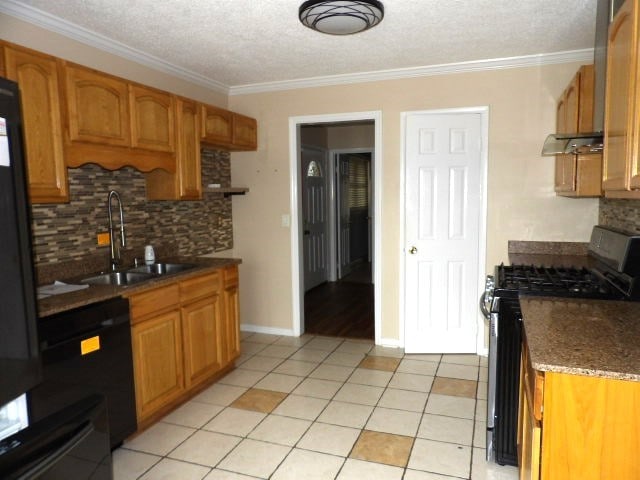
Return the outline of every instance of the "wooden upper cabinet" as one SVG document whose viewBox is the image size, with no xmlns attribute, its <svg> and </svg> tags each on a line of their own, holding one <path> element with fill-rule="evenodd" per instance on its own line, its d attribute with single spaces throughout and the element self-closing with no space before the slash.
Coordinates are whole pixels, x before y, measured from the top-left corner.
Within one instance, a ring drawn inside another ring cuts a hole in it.
<svg viewBox="0 0 640 480">
<path fill-rule="evenodd" d="M 151 200 L 199 200 L 202 196 L 201 161 L 200 150 L 200 107 L 196 102 L 181 98 L 175 100 L 176 110 L 176 129 L 177 133 L 176 160 L 176 173 L 170 173 L 163 170 L 154 170 L 146 175 L 147 193 L 147 198 Z"/>
<path fill-rule="evenodd" d="M 170 94 L 137 85 L 109 75 L 68 63 L 65 67 L 67 107 L 67 135 L 65 147 L 65 161 L 68 166 L 78 167 L 88 163 L 95 163 L 107 169 L 113 170 L 128 166 L 147 172 L 160 168 L 168 172 L 175 172 L 175 126 L 173 98 Z"/>
<path fill-rule="evenodd" d="M 573 180 L 575 171 L 574 155 L 561 154 L 557 154 L 555 164 L 555 192 L 571 192 L 576 188 Z M 565 92 L 557 104 L 557 125 L 556 127 L 557 133 L 568 133 L 567 126 L 567 97 Z"/>
<path fill-rule="evenodd" d="M 0 42 L 0 76 L 7 77 L 5 57 L 5 49 L 8 48 L 3 46 L 2 42 Z"/>
<path fill-rule="evenodd" d="M 132 147 L 168 152 L 175 152 L 175 142 L 174 97 L 167 93 L 136 85 L 129 85 L 130 99 L 132 138 Z"/>
<path fill-rule="evenodd" d="M 606 102 L 604 144 L 603 184 L 606 196 L 632 196 L 631 189 L 632 166 L 637 170 L 637 135 L 634 135 L 634 124 L 637 125 L 637 118 L 639 111 L 636 105 L 636 97 L 638 41 L 638 2 L 634 0 L 627 0 L 617 13 L 609 28 L 607 59 Z"/>
<path fill-rule="evenodd" d="M 226 110 L 208 105 L 201 105 L 202 129 L 202 142 L 209 145 L 223 148 L 227 150 L 257 150 L 257 122 L 255 119 Z"/>
<path fill-rule="evenodd" d="M 69 137 L 71 142 L 79 141 L 117 146 L 131 146 L 131 135 L 128 86 L 125 81 L 75 65 L 67 65 L 65 69 L 66 75 L 66 88 L 68 115 Z"/>
<path fill-rule="evenodd" d="M 178 141 L 177 164 L 177 172 L 179 180 L 179 187 L 180 199 L 187 200 L 199 200 L 202 196 L 201 160 L 200 151 L 200 133 L 199 110 L 198 105 L 195 101 L 182 100 L 178 100 L 178 128 L 179 132 Z"/>
<path fill-rule="evenodd" d="M 594 70 L 592 65 L 585 65 L 580 68 L 567 87 L 558 103 L 557 112 L 557 132 L 569 134 L 576 133 L 587 133 L 593 131 L 594 77 Z M 601 196 L 602 192 L 601 176 L 602 172 L 602 156 L 598 154 L 583 155 L 567 154 L 556 155 L 555 176 L 555 190 L 558 195 L 573 197 L 594 197 Z"/>
<path fill-rule="evenodd" d="M 257 121 L 253 118 L 235 113 L 233 115 L 233 129 L 232 148 L 239 150 L 257 150 Z"/>
<path fill-rule="evenodd" d="M 67 174 L 64 158 L 62 134 L 62 126 L 58 69 L 58 64 L 55 58 L 11 46 L 5 46 L 3 58 L 7 78 L 17 82 L 20 89 L 22 114 L 23 118 L 29 193 L 30 203 L 60 203 L 69 201 Z"/>
<path fill-rule="evenodd" d="M 208 105 L 201 105 L 202 125 L 202 138 L 203 142 L 221 146 L 226 146 L 232 144 L 233 134 L 233 113 L 226 110 Z"/>
</svg>

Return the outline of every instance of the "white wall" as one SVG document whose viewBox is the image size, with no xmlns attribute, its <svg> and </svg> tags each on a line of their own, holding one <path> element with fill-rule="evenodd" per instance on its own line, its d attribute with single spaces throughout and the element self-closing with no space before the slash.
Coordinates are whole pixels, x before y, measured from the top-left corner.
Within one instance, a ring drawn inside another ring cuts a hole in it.
<svg viewBox="0 0 640 480">
<path fill-rule="evenodd" d="M 383 114 L 383 160 L 382 315 L 382 338 L 399 339 L 399 264 L 401 247 L 399 237 L 402 215 L 400 211 L 400 113 L 405 111 L 489 105 L 489 145 L 487 259 L 486 267 L 489 272 L 494 264 L 507 260 L 507 240 L 588 241 L 591 226 L 597 221 L 598 199 L 567 199 L 555 196 L 553 189 L 554 161 L 552 157 L 541 157 L 540 152 L 544 137 L 555 129 L 555 102 L 580 65 L 568 64 L 468 73 L 234 96 L 230 97 L 229 106 L 257 118 L 259 127 L 258 152 L 232 153 L 232 177 L 235 184 L 249 187 L 252 191 L 245 197 L 234 201 L 234 252 L 244 260 L 241 270 L 243 289 L 241 300 L 243 322 L 277 330 L 292 328 L 290 231 L 281 226 L 281 215 L 289 212 L 290 199 L 288 119 L 296 116 L 381 110 Z"/>
</svg>

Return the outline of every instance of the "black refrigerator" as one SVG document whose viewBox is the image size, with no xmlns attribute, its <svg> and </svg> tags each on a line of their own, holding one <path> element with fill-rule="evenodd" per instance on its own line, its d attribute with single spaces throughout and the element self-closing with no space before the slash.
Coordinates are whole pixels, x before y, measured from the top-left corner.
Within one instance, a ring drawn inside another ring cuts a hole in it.
<svg viewBox="0 0 640 480">
<path fill-rule="evenodd" d="M 20 108 L 19 89 L 16 83 L 0 77 L 0 407 L 15 403 L 42 380 L 42 372 L 37 334 L 37 310 L 32 258 L 29 207 L 26 188 L 26 177 L 23 144 L 23 125 Z M 76 479 L 111 480 L 112 472 L 107 416 L 104 397 L 93 394 L 61 409 L 45 418 L 24 427 L 0 440 L 0 479 L 38 479 L 47 480 Z M 7 407 L 0 412 L 12 409 Z"/>
</svg>

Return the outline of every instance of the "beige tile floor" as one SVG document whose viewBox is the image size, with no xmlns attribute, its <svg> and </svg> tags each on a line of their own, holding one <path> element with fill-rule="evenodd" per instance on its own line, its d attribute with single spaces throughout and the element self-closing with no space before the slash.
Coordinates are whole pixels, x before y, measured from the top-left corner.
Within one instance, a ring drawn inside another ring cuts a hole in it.
<svg viewBox="0 0 640 480">
<path fill-rule="evenodd" d="M 485 462 L 486 359 L 475 355 L 405 355 L 402 350 L 375 346 L 372 342 L 307 335 L 297 338 L 261 334 L 243 333 L 241 356 L 235 370 L 114 452 L 115 480 L 143 479 L 158 480 L 238 480 L 242 479 L 305 480 L 402 480 L 515 480 L 518 471 L 512 467 L 503 467 Z"/>
</svg>

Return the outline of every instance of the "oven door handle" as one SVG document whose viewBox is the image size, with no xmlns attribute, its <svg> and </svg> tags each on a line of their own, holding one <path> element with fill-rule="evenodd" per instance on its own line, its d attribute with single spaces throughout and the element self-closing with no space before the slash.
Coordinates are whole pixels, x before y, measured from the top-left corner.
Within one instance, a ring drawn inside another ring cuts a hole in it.
<svg viewBox="0 0 640 480">
<path fill-rule="evenodd" d="M 487 307 L 487 304 L 485 300 L 487 295 L 486 291 L 481 294 L 479 305 L 480 305 L 480 309 L 483 315 L 486 319 L 490 319 L 490 312 Z"/>
</svg>

